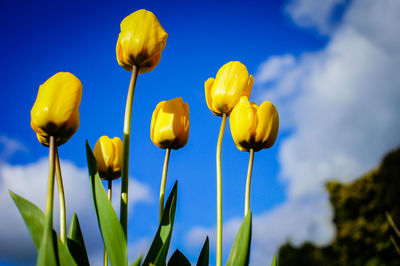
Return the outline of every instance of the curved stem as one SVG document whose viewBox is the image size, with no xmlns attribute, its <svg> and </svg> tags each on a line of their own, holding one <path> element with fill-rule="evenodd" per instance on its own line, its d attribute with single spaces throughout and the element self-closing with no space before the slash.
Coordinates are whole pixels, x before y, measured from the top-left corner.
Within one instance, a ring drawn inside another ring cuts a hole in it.
<svg viewBox="0 0 400 266">
<path fill-rule="evenodd" d="M 60 236 L 61 242 L 65 244 L 66 240 L 66 210 L 65 197 L 61 172 L 59 156 L 57 147 L 55 147 L 55 157 L 56 161 L 55 166 L 56 175 L 56 179 L 58 187 L 59 204 L 60 218 Z"/>
<path fill-rule="evenodd" d="M 127 236 L 128 198 L 128 193 L 129 171 L 129 154 L 131 125 L 132 107 L 134 93 L 138 72 L 138 68 L 135 66 L 133 66 L 131 79 L 130 81 L 127 98 L 126 105 L 124 123 L 123 151 L 122 160 L 121 179 L 121 191 L 120 214 L 120 221 L 124 231 L 127 241 Z"/>
<path fill-rule="evenodd" d="M 164 204 L 165 190 L 167 175 L 169 161 L 170 153 L 170 148 L 167 148 L 166 150 L 164 162 L 163 169 L 161 184 L 160 188 L 159 207 L 159 221 L 161 222 L 162 217 L 164 209 Z"/>
<path fill-rule="evenodd" d="M 49 153 L 49 167 L 48 182 L 47 197 L 46 201 L 45 226 L 43 234 L 44 235 L 53 231 L 53 210 L 54 188 L 54 184 L 55 162 L 55 140 L 54 136 L 50 136 Z"/>
<path fill-rule="evenodd" d="M 250 149 L 249 154 L 250 152 L 249 159 L 248 167 L 246 184 L 245 201 L 245 209 L 244 216 L 246 216 L 250 208 L 249 206 L 250 204 L 250 189 L 252 170 L 253 166 L 254 154 L 254 149 Z"/>
<path fill-rule="evenodd" d="M 226 123 L 227 119 L 227 114 L 223 114 L 220 130 L 217 145 L 216 157 L 217 175 L 217 249 L 216 264 L 217 266 L 221 266 L 222 264 L 222 188 L 221 165 L 221 153 L 222 141 L 224 133 Z"/>
<path fill-rule="evenodd" d="M 112 195 L 112 180 L 110 179 L 108 179 L 108 189 L 107 191 L 108 199 L 111 203 Z M 104 246 L 104 266 L 107 266 L 108 264 L 108 256 L 105 245 Z"/>
</svg>

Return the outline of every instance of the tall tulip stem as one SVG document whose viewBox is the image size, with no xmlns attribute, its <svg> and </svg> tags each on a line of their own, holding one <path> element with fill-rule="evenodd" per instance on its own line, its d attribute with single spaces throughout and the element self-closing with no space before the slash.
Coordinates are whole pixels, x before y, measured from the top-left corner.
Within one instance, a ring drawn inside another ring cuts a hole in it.
<svg viewBox="0 0 400 266">
<path fill-rule="evenodd" d="M 133 66 L 131 78 L 127 97 L 125 113 L 124 126 L 123 148 L 122 163 L 121 175 L 122 179 L 121 184 L 121 191 L 120 214 L 120 221 L 124 231 L 127 241 L 127 221 L 128 213 L 128 193 L 129 171 L 129 158 L 130 136 L 131 128 L 132 106 L 134 93 L 139 67 Z"/>
<path fill-rule="evenodd" d="M 56 179 L 58 187 L 59 204 L 60 218 L 60 236 L 61 242 L 65 244 L 66 240 L 66 210 L 65 197 L 61 172 L 59 156 L 57 147 L 55 147 L 55 161 L 56 159 L 55 165 Z"/>
<path fill-rule="evenodd" d="M 223 137 L 227 119 L 227 114 L 224 113 L 222 119 L 219 135 L 217 145 L 216 157 L 217 175 L 217 247 L 216 266 L 222 266 L 222 188 L 221 165 L 221 150 Z"/>
<path fill-rule="evenodd" d="M 166 148 L 166 150 L 163 168 L 161 184 L 160 188 L 159 207 L 159 221 L 161 222 L 162 217 L 164 209 L 164 204 L 165 190 L 167 175 L 169 161 L 170 153 L 170 148 Z"/>
<path fill-rule="evenodd" d="M 108 179 L 108 188 L 107 193 L 108 199 L 111 203 L 112 195 L 112 180 L 110 179 Z M 103 251 L 104 257 L 104 266 L 107 266 L 108 264 L 108 256 L 105 245 L 104 246 L 104 253 Z"/>
<path fill-rule="evenodd" d="M 249 160 L 248 167 L 246 184 L 245 201 L 245 207 L 244 216 L 246 217 L 247 214 L 250 208 L 250 192 L 251 178 L 253 165 L 254 157 L 254 149 L 250 149 L 249 154 Z"/>
<path fill-rule="evenodd" d="M 45 221 L 45 225 L 43 235 L 45 235 L 51 233 L 53 229 L 53 211 L 54 189 L 54 185 L 55 163 L 55 138 L 54 136 L 50 136 L 49 147 L 49 163 L 48 184 L 47 193 L 46 206 Z"/>
</svg>

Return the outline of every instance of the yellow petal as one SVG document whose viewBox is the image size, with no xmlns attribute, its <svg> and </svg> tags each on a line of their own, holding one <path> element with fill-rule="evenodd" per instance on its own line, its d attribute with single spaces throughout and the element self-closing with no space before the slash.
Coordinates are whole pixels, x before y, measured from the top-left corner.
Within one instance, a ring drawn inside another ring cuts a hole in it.
<svg viewBox="0 0 400 266">
<path fill-rule="evenodd" d="M 153 70 L 160 60 L 161 56 L 161 53 L 165 48 L 168 35 L 164 30 L 156 17 L 152 12 L 142 9 L 127 16 L 121 23 L 121 30 L 117 44 L 117 57 L 118 63 L 126 69 L 132 68 L 132 65 L 139 67 L 139 73 L 144 73 Z"/>
<path fill-rule="evenodd" d="M 189 107 L 186 102 L 185 104 L 180 96 L 174 99 L 167 101 L 160 102 L 153 113 L 151 125 L 151 138 L 154 144 L 162 148 L 167 148 L 178 149 L 186 145 L 188 139 L 189 129 Z"/>
<path fill-rule="evenodd" d="M 82 89 L 82 85 L 79 79 L 72 74 L 67 72 L 59 72 L 51 77 L 39 87 L 38 95 L 31 111 L 31 125 L 33 130 L 37 133 L 43 136 L 54 136 L 57 138 L 62 138 L 69 139 L 76 131 L 79 125 L 79 106 L 81 101 Z"/>
<path fill-rule="evenodd" d="M 112 141 L 114 148 L 114 152 L 115 154 L 113 162 L 113 177 L 114 179 L 119 177 L 121 176 L 122 158 L 122 154 L 123 144 L 120 138 L 116 137 L 115 136 L 112 140 Z"/>
<path fill-rule="evenodd" d="M 214 82 L 214 78 L 209 78 L 205 83 L 205 88 L 206 102 L 208 107 L 214 114 L 218 116 L 222 116 L 222 113 L 219 113 L 218 110 L 216 110 L 213 108 L 211 94 L 211 90 Z"/>
<path fill-rule="evenodd" d="M 208 97 L 212 100 L 207 100 L 210 104 L 209 108 L 216 114 L 221 116 L 224 113 L 229 114 L 234 106 L 238 103 L 240 97 L 245 95 L 249 97 L 251 91 L 252 81 L 252 76 L 249 77 L 247 69 L 243 64 L 237 61 L 234 61 L 227 63 L 220 68 L 212 85 L 209 96 L 206 95 L 206 99 Z"/>
<path fill-rule="evenodd" d="M 120 177 L 121 173 L 122 151 L 122 142 L 119 138 L 115 137 L 116 138 L 111 139 L 107 136 L 102 136 L 96 143 L 93 151 L 95 158 L 97 162 L 97 166 L 99 174 L 102 179 L 110 180 Z"/>
<path fill-rule="evenodd" d="M 232 136 L 236 145 L 240 150 L 245 150 L 247 151 L 254 146 L 255 131 L 257 126 L 258 121 L 256 112 L 257 108 L 251 105 L 255 104 L 250 104 L 246 96 L 242 96 L 239 101 L 239 102 L 233 109 L 230 115 L 230 127 Z"/>
<path fill-rule="evenodd" d="M 256 132 L 256 141 L 258 149 L 262 149 L 271 147 L 275 142 L 277 135 L 279 127 L 279 116 L 277 111 L 274 105 L 268 101 L 264 101 L 260 106 L 257 112 L 258 119 L 259 121 Z"/>
</svg>

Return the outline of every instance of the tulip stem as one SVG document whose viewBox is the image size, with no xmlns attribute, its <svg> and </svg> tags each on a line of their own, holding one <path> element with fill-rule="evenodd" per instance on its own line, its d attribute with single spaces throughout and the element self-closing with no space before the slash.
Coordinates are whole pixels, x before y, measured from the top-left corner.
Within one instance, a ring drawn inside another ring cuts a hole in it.
<svg viewBox="0 0 400 266">
<path fill-rule="evenodd" d="M 60 218 L 60 236 L 61 242 L 65 244 L 66 240 L 66 210 L 65 197 L 61 172 L 59 156 L 57 147 L 55 147 L 55 158 L 56 162 L 55 163 L 56 179 L 58 187 L 59 204 Z"/>
<path fill-rule="evenodd" d="M 246 217 L 247 214 L 250 208 L 249 206 L 250 204 L 250 188 L 252 171 L 254 158 L 254 149 L 250 149 L 249 154 L 249 160 L 248 167 L 246 184 L 245 201 L 245 209 L 244 216 Z"/>
<path fill-rule="evenodd" d="M 129 172 L 129 158 L 130 136 L 131 128 L 132 106 L 135 87 L 139 68 L 133 65 L 131 78 L 129 86 L 126 104 L 124 123 L 124 129 L 123 146 L 121 174 L 122 179 L 121 184 L 121 191 L 120 214 L 120 221 L 125 234 L 125 235 L 127 241 L 127 228 L 128 206 L 128 194 Z"/>
<path fill-rule="evenodd" d="M 167 175 L 169 161 L 170 153 L 170 148 L 166 148 L 166 150 L 163 168 L 161 184 L 160 189 L 159 208 L 159 222 L 161 223 L 162 218 L 164 209 L 164 204 L 165 190 Z"/>
<path fill-rule="evenodd" d="M 222 188 L 221 165 L 221 153 L 222 141 L 226 124 L 227 118 L 227 114 L 224 113 L 222 119 L 219 135 L 217 145 L 216 157 L 217 175 L 217 249 L 216 264 L 217 266 L 221 266 L 222 264 Z"/>
<path fill-rule="evenodd" d="M 53 226 L 53 211 L 54 189 L 54 185 L 55 163 L 55 138 L 54 136 L 50 136 L 49 145 L 49 163 L 48 184 L 47 192 L 46 207 L 45 220 L 43 236 L 47 234 L 52 234 Z M 55 250 L 53 250 L 53 254 L 55 254 Z"/>
<path fill-rule="evenodd" d="M 108 199 L 111 203 L 112 195 L 112 180 L 110 179 L 108 179 L 108 189 L 107 191 Z M 104 246 L 104 266 L 107 266 L 108 264 L 108 256 L 107 251 L 105 245 Z"/>
</svg>

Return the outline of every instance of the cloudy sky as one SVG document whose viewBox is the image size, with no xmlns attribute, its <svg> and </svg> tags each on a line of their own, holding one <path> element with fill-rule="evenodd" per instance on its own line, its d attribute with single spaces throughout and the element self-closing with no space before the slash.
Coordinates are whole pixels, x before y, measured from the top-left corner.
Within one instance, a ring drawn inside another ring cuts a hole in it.
<svg viewBox="0 0 400 266">
<path fill-rule="evenodd" d="M 256 78 L 250 100 L 259 104 L 266 100 L 273 102 L 278 109 L 281 126 L 277 142 L 273 148 L 256 153 L 252 181 L 251 208 L 253 212 L 252 265 L 267 265 L 280 245 L 286 241 L 298 244 L 309 240 L 319 245 L 328 244 L 336 234 L 331 222 L 332 210 L 323 185 L 329 180 L 349 181 L 377 166 L 383 155 L 400 144 L 400 76 L 397 72 L 400 68 L 400 2 L 396 0 L 326 0 L 322 1 L 294 0 L 288 1 L 210 2 L 189 5 L 185 1 L 168 4 L 139 2 L 114 5 L 108 3 L 84 4 L 76 2 L 68 5 L 24 2 L 0 4 L 0 22 L 2 63 L 0 107 L 3 113 L 0 125 L 0 265 L 30 265 L 35 263 L 36 252 L 22 219 L 8 195 L 9 189 L 25 197 L 44 209 L 47 173 L 47 149 L 39 144 L 30 126 L 30 112 L 40 84 L 58 71 L 73 72 L 83 82 L 83 93 L 80 111 L 81 127 L 71 140 L 60 148 L 67 201 L 67 219 L 76 211 L 81 222 L 92 265 L 101 265 L 102 247 L 90 193 L 84 148 L 86 138 L 92 147 L 101 135 L 122 137 L 124 106 L 130 75 L 116 63 L 115 48 L 121 20 L 135 10 L 144 8 L 154 12 L 169 35 L 160 63 L 154 71 L 139 76 L 134 100 L 131 145 L 129 211 L 129 259 L 146 251 L 158 225 L 158 195 L 164 152 L 152 144 L 149 136 L 151 115 L 158 102 L 181 96 L 190 106 L 191 130 L 187 146 L 171 153 L 167 185 L 168 192 L 176 179 L 179 183 L 178 203 L 171 249 L 179 248 L 194 263 L 207 234 L 211 241 L 211 266 L 215 260 L 216 196 L 215 173 L 215 148 L 220 120 L 207 109 L 204 96 L 204 80 L 215 75 L 222 65 L 229 61 L 240 60 Z M 237 150 L 233 143 L 228 126 L 224 138 L 222 156 L 223 177 L 224 261 L 227 257 L 243 215 L 245 175 L 247 170 L 248 154 Z M 120 185 L 117 181 L 114 186 L 115 204 Z"/>
</svg>

